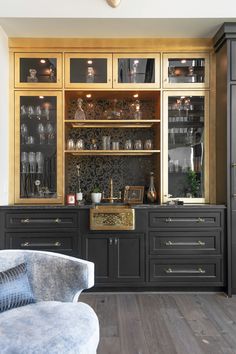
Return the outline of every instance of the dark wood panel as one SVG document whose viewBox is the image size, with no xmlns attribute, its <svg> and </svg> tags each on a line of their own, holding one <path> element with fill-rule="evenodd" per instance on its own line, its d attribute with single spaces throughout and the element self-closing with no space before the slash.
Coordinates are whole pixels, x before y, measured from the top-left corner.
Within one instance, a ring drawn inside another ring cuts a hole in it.
<svg viewBox="0 0 236 354">
<path fill-rule="evenodd" d="M 12 212 L 6 212 L 5 219 L 6 217 L 6 228 L 19 228 L 23 229 L 42 228 L 73 228 L 77 227 L 77 213 L 56 212 L 52 211 L 27 211 L 14 213 Z"/>
<path fill-rule="evenodd" d="M 196 259 L 190 258 L 179 259 L 169 258 L 165 258 L 163 259 L 150 259 L 150 281 L 159 283 L 166 282 L 179 282 L 180 284 L 186 282 L 190 285 L 196 283 L 205 283 L 207 287 L 210 283 L 214 282 L 223 285 L 222 280 L 222 266 L 220 258 L 207 258 L 203 259 L 197 258 Z"/>
<path fill-rule="evenodd" d="M 144 244 L 144 235 L 131 235 L 127 234 L 125 235 L 119 235 L 117 238 L 117 244 L 116 257 L 117 257 L 115 266 L 116 270 L 116 277 L 117 281 L 123 282 L 136 282 L 136 283 L 144 281 L 144 251 L 145 253 Z"/>
<path fill-rule="evenodd" d="M 190 231 L 182 230 L 184 231 L 168 230 L 167 231 L 159 230 L 154 232 L 150 232 L 149 235 L 150 248 L 149 252 L 151 255 L 166 254 L 197 254 L 201 255 L 206 254 L 220 254 L 223 250 L 223 238 L 222 231 L 216 229 L 210 230 L 208 229 L 203 231 Z"/>
<path fill-rule="evenodd" d="M 21 249 L 42 250 L 56 252 L 64 253 L 70 255 L 75 255 L 79 256 L 80 252 L 78 248 L 78 236 L 77 232 L 67 232 L 66 234 L 63 232 L 52 232 L 48 231 L 43 233 L 39 232 L 7 232 L 5 235 L 6 248 L 15 249 Z"/>
<path fill-rule="evenodd" d="M 175 227 L 173 228 L 179 227 L 183 228 L 188 227 L 198 228 L 213 227 L 221 227 L 221 212 L 199 211 L 191 211 L 187 210 L 183 211 L 177 210 L 172 211 L 174 212 L 167 211 L 149 212 L 149 226 L 152 228 L 157 228 L 166 227 L 170 228 Z"/>
<path fill-rule="evenodd" d="M 101 282 L 104 283 L 112 281 L 114 277 L 114 270 L 112 266 L 113 254 L 112 239 L 106 235 L 94 234 L 91 234 L 84 236 L 85 244 L 85 253 L 84 255 L 87 260 L 94 262 L 95 266 L 95 282 L 97 283 Z"/>
</svg>

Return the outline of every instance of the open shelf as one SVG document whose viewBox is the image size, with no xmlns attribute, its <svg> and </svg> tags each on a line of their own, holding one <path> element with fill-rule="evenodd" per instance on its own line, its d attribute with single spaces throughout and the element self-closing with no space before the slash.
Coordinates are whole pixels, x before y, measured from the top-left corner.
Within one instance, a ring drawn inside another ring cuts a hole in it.
<svg viewBox="0 0 236 354">
<path fill-rule="evenodd" d="M 150 128 L 155 124 L 160 122 L 161 121 L 156 119 L 154 120 L 133 120 L 129 119 L 131 120 L 85 120 L 81 121 L 71 120 L 66 120 L 63 122 L 68 123 L 74 128 Z"/>
<path fill-rule="evenodd" d="M 121 156 L 137 156 L 142 155 L 146 156 L 155 154 L 160 152 L 160 150 L 65 150 L 66 155 L 67 154 L 70 154 L 78 156 L 86 156 L 84 155 L 91 156 L 97 156 L 101 155 L 106 156 L 106 155 Z"/>
</svg>

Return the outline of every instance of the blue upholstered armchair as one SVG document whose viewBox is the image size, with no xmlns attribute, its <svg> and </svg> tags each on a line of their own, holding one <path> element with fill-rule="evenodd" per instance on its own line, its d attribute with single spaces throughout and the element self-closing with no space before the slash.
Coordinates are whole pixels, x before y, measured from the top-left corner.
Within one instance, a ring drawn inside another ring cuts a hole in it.
<svg viewBox="0 0 236 354">
<path fill-rule="evenodd" d="M 90 262 L 71 257 L 65 255 L 42 251 L 20 250 L 0 250 L 0 273 L 19 264 L 26 263 L 29 282 L 36 302 L 23 306 L 11 309 L 0 313 L 0 347 L 1 354 L 82 354 L 95 354 L 96 352 L 99 340 L 99 326 L 97 316 L 91 307 L 84 303 L 78 302 L 78 298 L 82 290 L 94 286 L 94 264 Z"/>
</svg>

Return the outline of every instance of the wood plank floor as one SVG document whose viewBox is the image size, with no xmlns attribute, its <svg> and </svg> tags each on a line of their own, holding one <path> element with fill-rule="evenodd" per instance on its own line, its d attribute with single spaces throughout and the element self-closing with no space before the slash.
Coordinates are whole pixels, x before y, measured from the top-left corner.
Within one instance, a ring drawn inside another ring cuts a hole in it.
<svg viewBox="0 0 236 354">
<path fill-rule="evenodd" d="M 107 294 L 105 293 L 85 293 L 80 296 L 80 301 L 85 302 L 93 307 L 98 316 L 100 324 L 100 342 L 98 350 L 98 354 L 236 354 L 236 297 L 228 298 L 221 294 L 174 294 L 120 293 Z"/>
</svg>

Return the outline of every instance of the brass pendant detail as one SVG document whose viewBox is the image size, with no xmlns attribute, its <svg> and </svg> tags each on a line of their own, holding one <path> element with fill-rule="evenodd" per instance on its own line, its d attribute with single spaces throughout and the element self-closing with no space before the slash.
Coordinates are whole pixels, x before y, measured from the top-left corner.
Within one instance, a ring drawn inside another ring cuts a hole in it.
<svg viewBox="0 0 236 354">
<path fill-rule="evenodd" d="M 119 5 L 121 0 L 107 0 L 107 2 L 110 6 L 114 8 L 118 6 Z"/>
<path fill-rule="evenodd" d="M 90 211 L 90 230 L 135 230 L 135 209 L 119 209 L 110 207 L 108 211 L 106 207 L 103 211 L 101 206 L 101 209 L 91 208 Z"/>
</svg>

